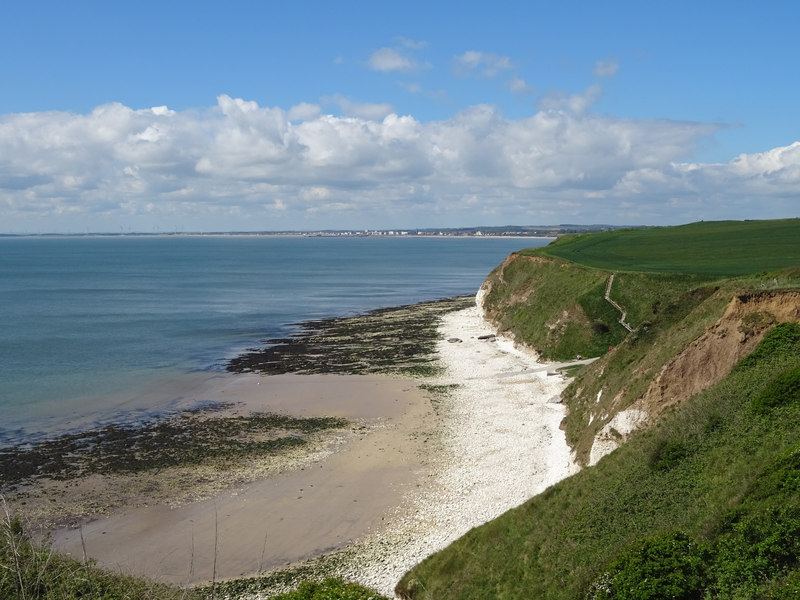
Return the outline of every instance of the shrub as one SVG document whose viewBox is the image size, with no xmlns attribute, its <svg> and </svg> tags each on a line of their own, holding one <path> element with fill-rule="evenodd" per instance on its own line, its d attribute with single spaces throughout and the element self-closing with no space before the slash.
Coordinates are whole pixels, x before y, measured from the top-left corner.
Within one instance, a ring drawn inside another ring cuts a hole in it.
<svg viewBox="0 0 800 600">
<path fill-rule="evenodd" d="M 791 352 L 796 353 L 800 343 L 800 324 L 793 322 L 786 322 L 777 325 L 770 330 L 752 353 L 740 360 L 734 370 L 741 370 L 757 366 L 763 363 L 769 363 L 775 355 L 785 354 Z"/>
<path fill-rule="evenodd" d="M 718 598 L 749 598 L 756 597 L 772 581 L 798 567 L 800 552 L 800 506 L 784 506 L 761 511 L 748 516 L 733 524 L 730 532 L 720 537 L 717 543 L 714 567 L 715 577 L 714 590 Z"/>
<path fill-rule="evenodd" d="M 348 583 L 336 578 L 329 578 L 322 582 L 306 581 L 295 591 L 275 596 L 272 600 L 388 600 L 387 598 L 378 594 L 374 591 L 354 583 Z"/>
<path fill-rule="evenodd" d="M 755 397 L 752 402 L 753 409 L 759 413 L 764 414 L 777 407 L 796 403 L 800 403 L 800 364 L 795 367 L 788 369 L 777 376 L 768 384 L 761 394 Z"/>
<path fill-rule="evenodd" d="M 656 446 L 653 453 L 650 458 L 650 464 L 653 469 L 660 471 L 668 471 L 675 467 L 685 458 L 690 455 L 690 450 L 683 442 L 671 440 L 662 442 Z"/>
<path fill-rule="evenodd" d="M 706 566 L 708 562 L 708 550 L 706 546 L 695 542 L 682 532 L 675 532 L 670 534 L 664 534 L 636 542 L 623 551 L 606 572 L 596 579 L 586 595 L 587 600 L 660 600 L 668 598 L 678 600 L 702 600 L 708 581 Z"/>
<path fill-rule="evenodd" d="M 786 576 L 777 580 L 769 586 L 764 595 L 764 600 L 796 600 L 800 595 L 800 571 L 793 571 Z"/>
<path fill-rule="evenodd" d="M 753 483 L 748 495 L 756 500 L 768 498 L 772 496 L 785 497 L 800 497 L 800 447 L 795 447 L 777 457 L 774 461 Z"/>
</svg>

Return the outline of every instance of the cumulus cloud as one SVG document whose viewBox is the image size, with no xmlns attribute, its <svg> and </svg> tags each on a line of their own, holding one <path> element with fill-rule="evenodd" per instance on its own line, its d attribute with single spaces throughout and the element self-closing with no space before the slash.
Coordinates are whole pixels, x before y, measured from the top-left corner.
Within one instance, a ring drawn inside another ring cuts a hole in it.
<svg viewBox="0 0 800 600">
<path fill-rule="evenodd" d="M 569 95 L 559 91 L 548 92 L 538 101 L 537 106 L 540 110 L 560 111 L 564 111 L 575 114 L 582 114 L 586 112 L 590 106 L 597 102 L 602 95 L 602 87 L 596 83 L 587 87 L 584 91 Z"/>
<path fill-rule="evenodd" d="M 777 175 L 784 179 L 795 181 L 800 181 L 800 142 L 795 142 L 789 146 L 777 148 L 759 154 L 742 154 L 731 161 L 730 167 L 733 172 L 746 177 L 769 177 Z"/>
<path fill-rule="evenodd" d="M 385 72 L 394 71 L 409 71 L 417 68 L 417 64 L 409 57 L 392 48 L 384 47 L 374 52 L 370 57 L 367 64 L 373 69 Z"/>
<path fill-rule="evenodd" d="M 628 172 L 610 189 L 603 193 L 604 198 L 624 198 L 629 202 L 655 206 L 684 215 L 682 222 L 703 219 L 728 219 L 797 217 L 797 199 L 800 194 L 800 141 L 788 146 L 775 148 L 761 153 L 742 154 L 726 163 L 709 164 L 676 162 L 656 168 L 635 169 Z"/>
<path fill-rule="evenodd" d="M 762 218 L 795 215 L 800 186 L 800 142 L 716 164 L 688 162 L 694 150 L 721 127 L 715 124 L 661 120 L 631 120 L 593 114 L 585 108 L 593 93 L 587 90 L 577 99 L 565 98 L 522 119 L 508 119 L 490 105 L 473 106 L 442 121 L 422 122 L 410 116 L 396 115 L 388 105 L 355 104 L 338 97 L 345 116 L 324 115 L 313 105 L 299 105 L 288 111 L 221 94 L 215 106 L 203 111 L 135 110 L 117 103 L 100 106 L 88 114 L 49 112 L 0 116 L 0 221 L 4 228 L 80 229 L 120 221 L 144 228 L 163 219 L 212 224 L 214 228 L 253 229 L 357 226 L 359 218 L 390 227 L 400 216 L 417 227 L 430 221 L 431 215 L 454 224 L 491 218 L 496 222 L 556 223 L 563 222 L 661 223 L 716 218 Z"/>
<path fill-rule="evenodd" d="M 494 54 L 471 50 L 455 57 L 456 71 L 462 74 L 477 74 L 487 77 L 492 77 L 496 76 L 502 72 L 512 69 L 513 65 L 509 57 Z"/>
<path fill-rule="evenodd" d="M 288 112 L 288 116 L 290 120 L 311 120 L 319 117 L 322 111 L 319 105 L 303 102 L 290 108 Z"/>
</svg>

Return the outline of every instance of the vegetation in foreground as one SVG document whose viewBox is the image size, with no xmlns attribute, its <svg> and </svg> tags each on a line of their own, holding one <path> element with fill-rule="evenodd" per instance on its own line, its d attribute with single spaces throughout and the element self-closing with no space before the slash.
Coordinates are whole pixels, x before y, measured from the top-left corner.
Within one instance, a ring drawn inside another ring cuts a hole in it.
<svg viewBox="0 0 800 600">
<path fill-rule="evenodd" d="M 559 599 L 752 598 L 781 599 L 798 597 L 800 587 L 800 324 L 787 323 L 776 326 L 752 354 L 740 362 L 730 375 L 600 461 L 486 525 L 475 529 L 445 550 L 429 558 L 407 574 L 397 589 L 407 598 L 536 598 Z"/>
<path fill-rule="evenodd" d="M 194 600 L 198 597 L 188 591 L 158 584 L 138 578 L 115 574 L 99 569 L 89 561 L 81 562 L 54 552 L 46 540 L 41 543 L 34 543 L 24 531 L 19 520 L 10 516 L 6 509 L 0 520 L 0 598 L 23 600 L 76 600 L 80 599 L 105 600 Z"/>
<path fill-rule="evenodd" d="M 231 597 L 225 583 L 196 588 L 181 588 L 156 583 L 140 578 L 113 573 L 99 568 L 90 560 L 80 561 L 55 552 L 47 540 L 36 543 L 24 531 L 19 519 L 11 516 L 3 503 L 5 511 L 0 520 L 0 598 L 8 600 L 206 600 Z M 296 590 L 275 596 L 274 600 L 389 600 L 369 588 L 335 578 L 328 578 L 321 581 L 305 581 Z"/>
<path fill-rule="evenodd" d="M 390 600 L 363 586 L 353 583 L 348 583 L 338 579 L 327 579 L 322 582 L 305 581 L 297 590 L 276 596 L 272 600 Z"/>
</svg>

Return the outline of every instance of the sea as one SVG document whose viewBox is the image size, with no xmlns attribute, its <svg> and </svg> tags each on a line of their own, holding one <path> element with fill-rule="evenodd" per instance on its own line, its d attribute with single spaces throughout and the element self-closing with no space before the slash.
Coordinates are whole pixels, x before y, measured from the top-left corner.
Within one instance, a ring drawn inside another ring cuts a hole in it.
<svg viewBox="0 0 800 600">
<path fill-rule="evenodd" d="M 475 293 L 489 272 L 514 250 L 545 245 L 552 240 L 534 238 L 377 236 L 369 237 L 224 235 L 218 236 L 19 236 L 0 237 L 0 447 L 31 443 L 92 424 L 125 423 L 175 409 L 169 405 L 151 406 L 130 400 L 150 397 L 146 390 L 175 382 L 190 374 L 224 372 L 228 360 L 270 338 L 287 336 L 299 322 L 328 317 L 355 315 L 369 310 Z"/>
</svg>

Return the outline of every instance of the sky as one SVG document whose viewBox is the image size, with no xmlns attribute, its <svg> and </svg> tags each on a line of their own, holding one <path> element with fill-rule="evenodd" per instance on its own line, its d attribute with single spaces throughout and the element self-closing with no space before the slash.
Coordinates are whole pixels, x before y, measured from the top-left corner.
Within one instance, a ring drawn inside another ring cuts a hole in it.
<svg viewBox="0 0 800 600">
<path fill-rule="evenodd" d="M 797 43 L 800 2 L 674 1 L 670 2 L 408 1 L 404 2 L 146 1 L 137 2 L 4 0 L 0 30 L 0 233 L 40 233 L 310 230 L 578 224 L 669 225 L 708 220 L 798 217 L 800 206 L 800 49 Z"/>
</svg>

